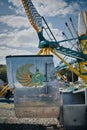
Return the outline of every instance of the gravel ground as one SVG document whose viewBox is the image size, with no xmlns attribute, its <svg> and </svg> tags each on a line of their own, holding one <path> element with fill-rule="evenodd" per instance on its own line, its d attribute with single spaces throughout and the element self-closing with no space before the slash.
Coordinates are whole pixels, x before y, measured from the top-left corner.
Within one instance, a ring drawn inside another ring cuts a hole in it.
<svg viewBox="0 0 87 130">
<path fill-rule="evenodd" d="M 59 130 L 59 123 L 57 119 L 53 118 L 48 118 L 50 119 L 44 118 L 20 118 L 20 119 L 15 117 L 14 109 L 14 105 L 12 102 L 11 104 L 5 103 L 0 103 L 0 130 L 52 130 L 56 129 L 54 130 Z"/>
</svg>

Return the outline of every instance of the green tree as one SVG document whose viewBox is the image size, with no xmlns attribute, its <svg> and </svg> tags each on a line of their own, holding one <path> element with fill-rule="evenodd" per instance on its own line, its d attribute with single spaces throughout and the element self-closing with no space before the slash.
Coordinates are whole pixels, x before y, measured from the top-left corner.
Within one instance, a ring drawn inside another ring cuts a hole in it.
<svg viewBox="0 0 87 130">
<path fill-rule="evenodd" d="M 1 79 L 5 82 L 7 82 L 7 76 L 6 65 L 0 65 L 0 79 Z"/>
</svg>

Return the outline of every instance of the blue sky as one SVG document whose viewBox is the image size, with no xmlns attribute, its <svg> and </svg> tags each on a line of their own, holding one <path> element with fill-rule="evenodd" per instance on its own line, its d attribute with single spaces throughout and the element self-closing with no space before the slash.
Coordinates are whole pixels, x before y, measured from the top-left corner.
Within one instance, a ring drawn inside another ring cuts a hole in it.
<svg viewBox="0 0 87 130">
<path fill-rule="evenodd" d="M 5 57 L 8 55 L 22 55 L 20 54 L 26 55 L 37 54 L 38 50 L 39 52 L 38 45 L 38 39 L 37 34 L 30 24 L 24 10 L 21 0 L 0 0 L 0 64 L 5 64 Z M 70 24 L 69 21 L 69 17 L 71 17 L 75 25 L 75 26 L 77 30 L 78 22 L 77 24 L 78 18 L 78 13 L 82 10 L 87 10 L 87 0 L 32 0 L 35 6 L 39 13 L 40 14 L 45 17 L 46 20 L 55 36 L 57 40 L 61 40 L 65 38 L 62 35 L 63 30 L 69 37 L 69 35 L 66 28 L 64 23 L 67 22 Z M 56 60 L 55 62 L 57 62 Z"/>
</svg>

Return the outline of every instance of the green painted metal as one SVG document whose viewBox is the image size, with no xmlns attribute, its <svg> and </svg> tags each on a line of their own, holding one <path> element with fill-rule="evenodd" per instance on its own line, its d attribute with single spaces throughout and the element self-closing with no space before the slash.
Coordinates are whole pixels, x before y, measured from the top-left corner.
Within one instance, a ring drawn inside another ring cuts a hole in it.
<svg viewBox="0 0 87 130">
<path fill-rule="evenodd" d="M 69 48 L 65 48 L 65 47 L 59 45 L 59 43 L 68 41 L 68 40 L 64 40 L 56 42 L 57 41 L 49 41 L 45 39 L 41 32 L 39 34 L 38 32 L 39 42 L 39 48 L 49 48 L 49 47 L 56 50 L 54 51 L 58 51 L 57 52 L 65 55 L 70 57 L 78 59 L 83 60 L 87 59 L 87 56 L 82 53 L 83 52 L 78 52 Z M 75 39 L 69 39 L 69 41 L 71 40 L 75 40 L 78 38 L 73 38 Z"/>
<path fill-rule="evenodd" d="M 83 36 L 78 37 L 79 40 L 87 40 L 87 35 L 83 35 Z"/>
</svg>

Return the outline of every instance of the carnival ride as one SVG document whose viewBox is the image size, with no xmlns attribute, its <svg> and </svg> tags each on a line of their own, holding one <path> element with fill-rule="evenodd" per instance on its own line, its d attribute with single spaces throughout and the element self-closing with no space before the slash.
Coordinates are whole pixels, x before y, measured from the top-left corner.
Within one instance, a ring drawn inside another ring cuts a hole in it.
<svg viewBox="0 0 87 130">
<path fill-rule="evenodd" d="M 52 53 L 58 57 L 61 61 L 57 67 L 56 65 L 56 71 L 58 76 L 59 76 L 65 81 L 67 80 L 58 72 L 65 67 L 67 67 L 79 77 L 86 83 L 87 83 L 87 11 L 82 12 L 82 10 L 80 14 L 79 13 L 78 24 L 78 31 L 76 30 L 72 20 L 71 18 L 69 19 L 73 29 L 76 36 L 75 38 L 72 32 L 72 31 L 67 23 L 65 23 L 66 26 L 69 32 L 72 37 L 70 40 L 63 31 L 63 35 L 66 39 L 61 41 L 57 41 L 49 26 L 46 21 L 44 17 L 39 14 L 35 8 L 31 0 L 22 0 L 23 5 L 29 20 L 31 24 L 34 28 L 36 30 L 39 40 L 39 44 L 40 52 L 39 50 L 38 55 L 48 55 L 52 54 Z M 47 40 L 43 34 L 44 30 L 48 36 L 49 40 Z M 65 47 L 64 48 L 64 44 L 66 45 L 67 42 L 70 43 L 69 48 Z M 69 62 L 65 59 L 69 59 L 65 57 L 69 57 L 74 59 Z M 73 68 L 72 64 L 75 64 L 75 67 Z M 58 53 L 63 54 L 61 57 Z M 73 46 L 72 41 L 74 41 L 74 45 Z M 61 43 L 64 43 L 62 47 Z M 64 55 L 66 56 L 63 56 Z"/>
<path fill-rule="evenodd" d="M 68 129 L 70 130 L 73 128 L 87 128 L 86 122 L 87 124 L 87 89 L 82 90 L 78 91 L 74 91 L 73 93 L 67 93 L 67 92 L 62 95 L 62 104 L 63 105 L 59 104 L 60 98 L 59 88 L 54 71 L 54 67 L 52 57 L 53 56 L 49 54 L 53 54 L 56 56 L 61 60 L 60 65 L 60 66 L 55 67 L 57 72 L 61 69 L 67 66 L 72 71 L 83 80 L 86 85 L 87 81 L 87 68 L 86 70 L 87 64 L 87 13 L 86 11 L 79 13 L 78 33 L 75 29 L 75 27 L 71 18 L 70 17 L 70 21 L 75 32 L 77 37 L 74 38 L 73 34 L 67 23 L 65 23 L 67 28 L 72 36 L 72 38 L 68 39 L 65 33 L 63 31 L 63 35 L 67 38 L 66 39 L 61 41 L 57 41 L 51 30 L 44 17 L 39 14 L 35 8 L 31 0 L 22 0 L 23 5 L 29 20 L 31 24 L 36 31 L 39 39 L 39 46 L 40 50 L 37 55 L 29 56 L 7 56 L 6 59 L 7 67 L 7 71 L 9 83 L 11 87 L 15 88 L 15 97 L 14 95 L 15 110 L 16 116 L 21 117 L 57 117 L 57 119 L 59 115 L 60 121 L 64 126 L 64 130 Z M 70 41 L 74 41 L 75 45 L 79 48 L 67 48 L 60 44 L 66 42 L 72 42 Z M 69 62 L 63 57 L 59 55 L 59 53 L 69 57 L 74 58 L 74 60 Z M 44 33 L 45 30 L 50 40 L 46 39 Z M 71 65 L 75 63 L 76 68 Z M 82 113 L 79 115 L 80 111 Z M 59 110 L 60 107 L 60 112 Z"/>
<path fill-rule="evenodd" d="M 31 24 L 36 31 L 39 39 L 39 44 L 40 52 L 39 50 L 38 55 L 50 55 L 50 53 L 52 53 L 58 57 L 62 62 L 60 62 L 65 64 L 66 65 L 58 64 L 60 65 L 56 67 L 57 72 L 60 69 L 64 68 L 64 66 L 68 66 L 70 70 L 76 74 L 79 77 L 86 83 L 87 83 L 87 50 L 87 11 L 82 12 L 79 14 L 78 23 L 78 31 L 76 31 L 75 27 L 71 18 L 70 19 L 71 24 L 73 28 L 74 32 L 76 35 L 76 37 L 75 38 L 70 28 L 66 22 L 65 24 L 72 37 L 71 39 L 67 38 L 67 37 L 65 33 L 63 31 L 63 34 L 66 38 L 66 39 L 61 41 L 57 41 L 51 30 L 44 17 L 39 14 L 35 8 L 31 0 L 22 0 L 23 5 L 29 20 Z M 72 47 L 72 43 L 69 47 L 69 48 L 62 46 L 61 43 L 71 42 L 74 41 L 74 50 Z M 59 55 L 59 53 L 64 55 L 76 59 L 74 60 L 73 60 L 68 63 L 65 59 L 65 58 Z M 47 40 L 43 34 L 44 34 L 43 31 L 47 31 L 46 32 L 50 40 Z M 75 63 L 76 64 L 76 68 L 71 65 Z M 75 49 L 75 47 L 77 44 L 77 49 Z"/>
</svg>

